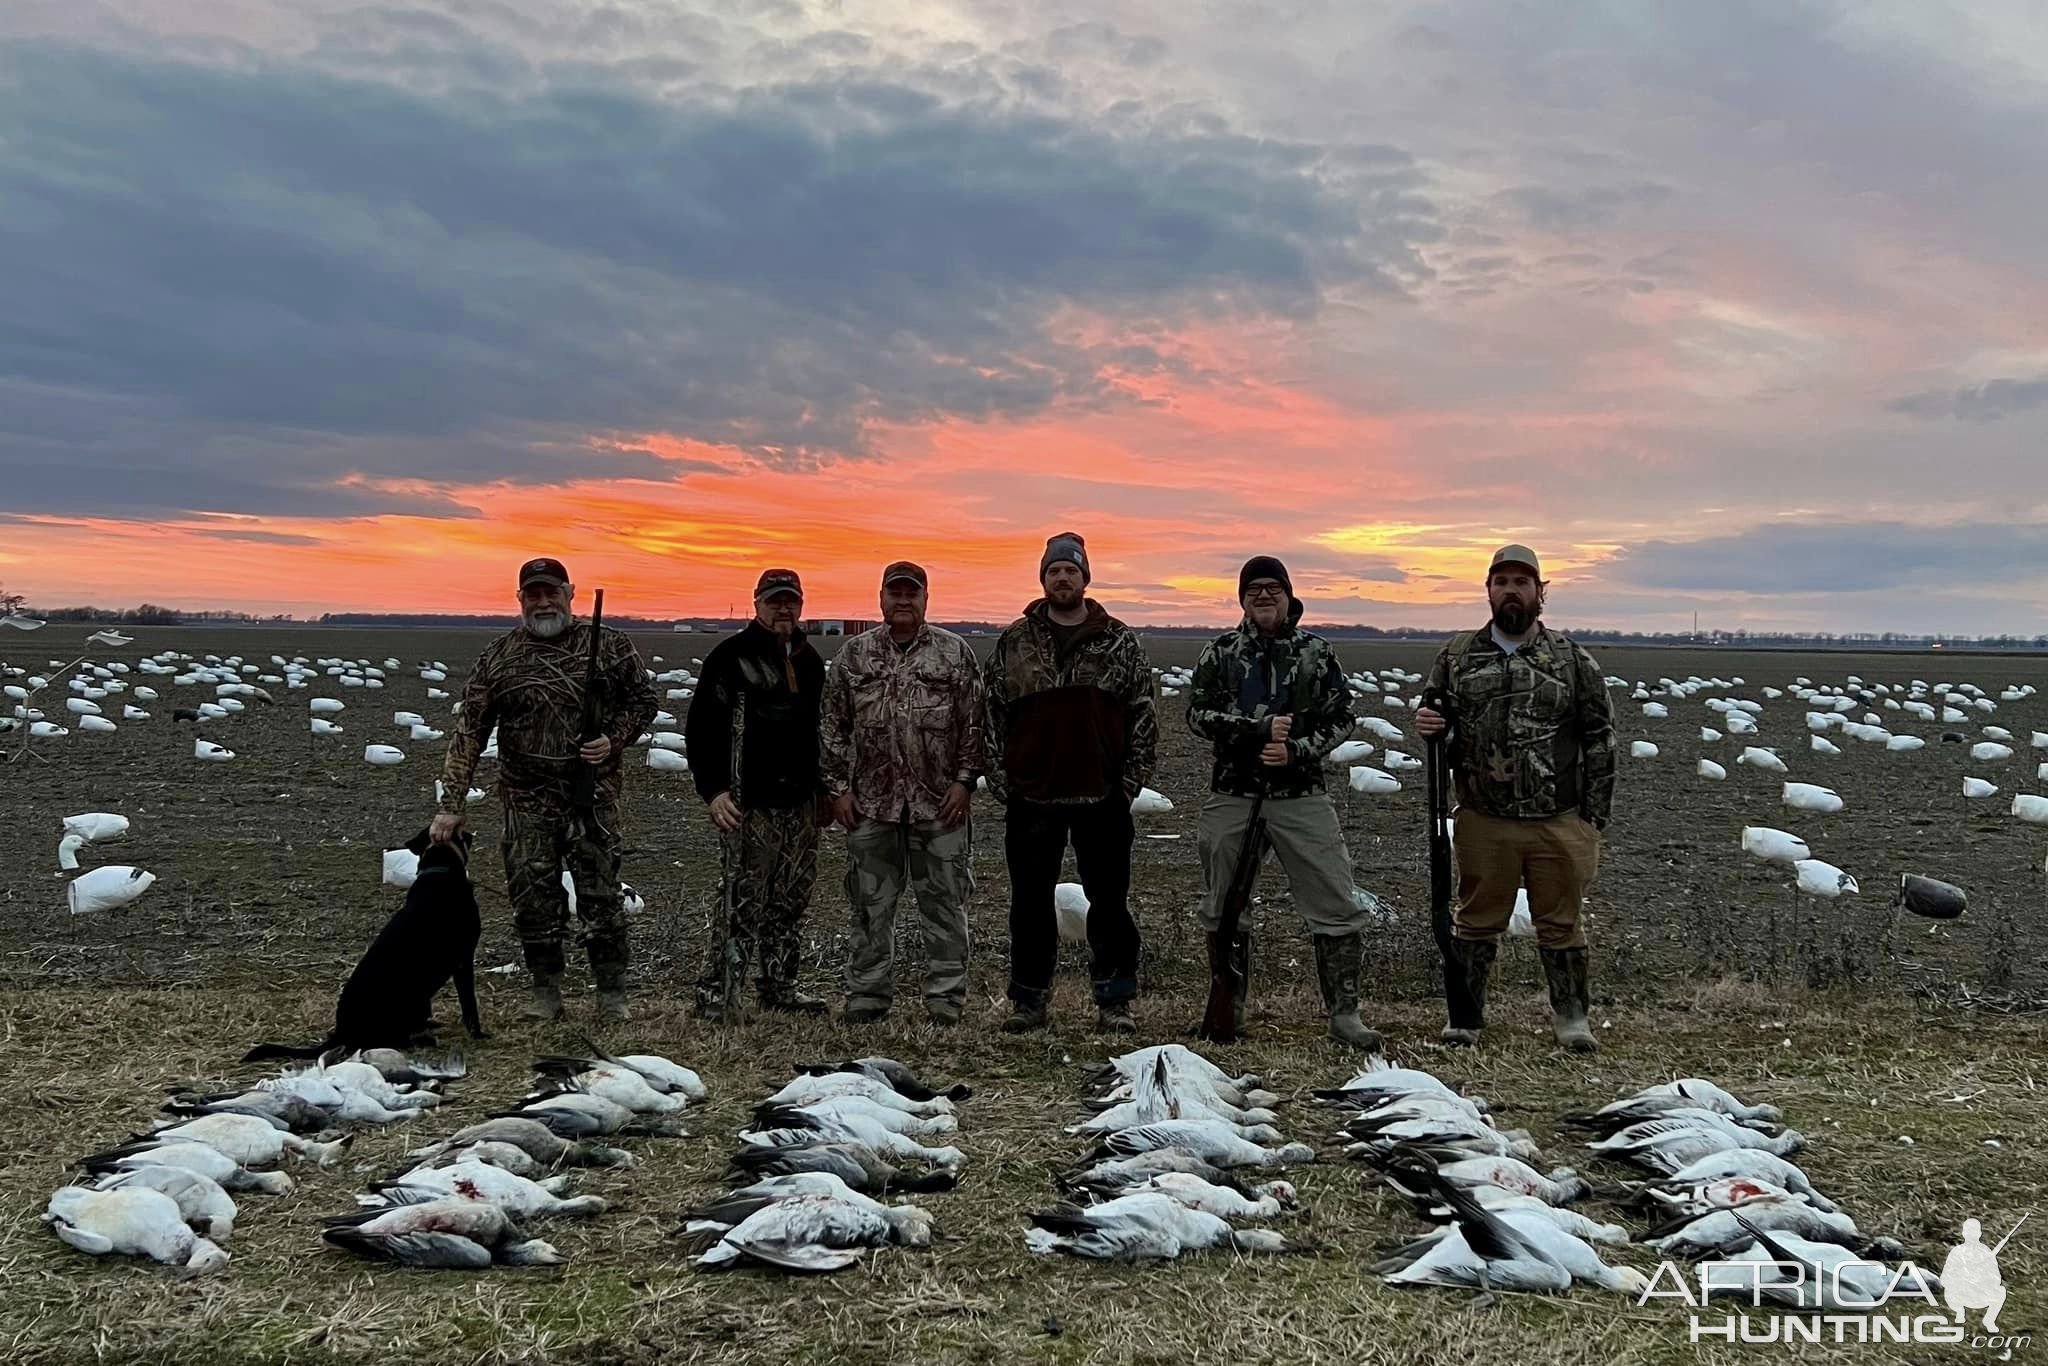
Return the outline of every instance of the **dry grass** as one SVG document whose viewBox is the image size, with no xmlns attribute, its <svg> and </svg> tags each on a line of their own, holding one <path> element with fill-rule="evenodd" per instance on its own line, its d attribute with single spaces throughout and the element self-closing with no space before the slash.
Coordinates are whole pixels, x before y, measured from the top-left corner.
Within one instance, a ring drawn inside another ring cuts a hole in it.
<svg viewBox="0 0 2048 1366">
<path fill-rule="evenodd" d="M 685 1140 L 641 1141 L 638 1171 L 588 1174 L 581 1185 L 616 1202 L 607 1215 L 546 1230 L 572 1260 L 560 1270 L 426 1274 L 377 1269 L 322 1248 L 317 1225 L 410 1144 L 481 1114 L 518 1093 L 531 1054 L 570 1041 L 574 1029 L 509 1025 L 477 1051 L 449 1106 L 406 1133 L 366 1133 L 341 1168 L 303 1171 L 294 1197 L 247 1197 L 224 1275 L 185 1283 L 148 1264 L 85 1261 L 34 1221 L 69 1158 L 141 1126 L 164 1087 L 221 1074 L 221 1038 L 254 1038 L 282 1016 L 317 1020 L 325 1003 L 314 993 L 143 991 L 113 995 L 62 990 L 15 996 L 0 1013 L 17 1103 L 1 1126 L 0 1359 L 25 1363 L 113 1360 L 578 1362 L 731 1359 L 932 1362 L 1008 1359 L 1175 1361 L 1218 1353 L 1241 1359 L 1367 1362 L 1474 1356 L 1527 1362 L 1715 1360 L 1727 1350 L 1687 1346 L 1681 1313 L 1584 1289 L 1562 1298 L 1516 1297 L 1477 1312 L 1457 1293 L 1391 1292 L 1360 1265 L 1414 1222 L 1355 1165 L 1333 1160 L 1298 1173 L 1320 1257 L 1258 1261 L 1206 1254 L 1171 1267 L 1125 1268 L 1036 1259 L 1022 1250 L 1020 1211 L 1049 1201 L 1051 1176 L 1085 1145 L 1059 1132 L 1074 1114 L 1079 1067 L 1105 1055 L 1077 995 L 1063 991 L 1058 1029 L 1021 1042 L 995 1033 L 996 1002 L 950 1033 L 902 1020 L 872 1032 L 762 1020 L 715 1032 L 656 1002 L 621 1040 L 693 1063 L 715 1089 Z M 1869 1230 L 1897 1235 L 1937 1264 L 1965 1214 L 1979 1214 L 1994 1234 L 2042 1202 L 2048 1167 L 2033 1150 L 2048 1053 L 2038 1021 L 1824 999 L 1793 1002 L 1724 982 L 1660 1006 L 1606 1012 L 1608 1050 L 1588 1063 L 1550 1047 L 1536 998 L 1511 993 L 1485 1051 L 1450 1056 L 1424 1044 L 1436 1020 L 1426 1003 L 1382 1010 L 1400 1057 L 1472 1085 L 1562 1162 L 1585 1158 L 1550 1129 L 1554 1115 L 1683 1071 L 1742 1078 L 1745 1094 L 1777 1103 L 1814 1141 L 1806 1166 Z M 905 1059 L 933 1079 L 974 1084 L 959 1140 L 973 1157 L 961 1190 L 929 1198 L 946 1239 L 928 1252 L 888 1250 L 833 1278 L 793 1281 L 756 1273 L 698 1275 L 670 1235 L 679 1206 L 714 1188 L 749 1103 L 801 1061 L 875 1049 Z M 1289 995 L 1257 1003 L 1253 1041 L 1216 1053 L 1225 1066 L 1262 1071 L 1286 1095 L 1342 1078 L 1349 1060 L 1317 1036 L 1311 1002 Z M 2024 1234 L 2006 1254 L 2009 1330 L 2036 1326 L 2046 1260 Z M 1330 1148 L 1326 1113 L 1294 1103 L 1282 1115 L 1289 1134 Z M 1140 1012 L 1147 1037 L 1175 1037 L 1184 1003 L 1149 1000 Z M 509 1022 L 513 992 L 493 980 L 486 1009 Z"/>
</svg>

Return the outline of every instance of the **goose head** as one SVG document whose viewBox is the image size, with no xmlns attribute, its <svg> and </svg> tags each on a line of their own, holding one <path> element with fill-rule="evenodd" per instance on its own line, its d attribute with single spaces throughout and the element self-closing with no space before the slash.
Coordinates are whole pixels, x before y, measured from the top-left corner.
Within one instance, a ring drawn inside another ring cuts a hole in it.
<svg viewBox="0 0 2048 1366">
<path fill-rule="evenodd" d="M 1806 1146 L 1806 1139 L 1797 1129 L 1787 1129 L 1770 1141 L 1768 1149 L 1780 1157 L 1799 1150 Z"/>
<path fill-rule="evenodd" d="M 889 1206 L 885 1215 L 891 1228 L 892 1240 L 902 1246 L 915 1247 L 929 1246 L 933 1238 L 934 1220 L 930 1211 L 914 1205 Z"/>
<path fill-rule="evenodd" d="M 496 1260 L 505 1265 L 514 1266 L 559 1265 L 566 1260 L 550 1243 L 542 1240 L 527 1240 L 507 1243 L 498 1249 Z"/>
<path fill-rule="evenodd" d="M 1314 1162 L 1316 1156 L 1315 1148 L 1303 1143 L 1290 1143 L 1275 1150 L 1271 1153 L 1269 1161 L 1273 1164 L 1302 1164 Z"/>
<path fill-rule="evenodd" d="M 1294 1210 L 1299 1208 L 1299 1197 L 1297 1188 L 1290 1182 L 1283 1180 L 1276 1180 L 1255 1186 L 1252 1192 L 1256 1197 L 1273 1201 L 1283 1210 Z"/>
<path fill-rule="evenodd" d="M 77 850 L 83 847 L 87 841 L 79 834 L 67 834 L 60 842 L 58 853 L 59 869 L 65 871 L 75 870 L 79 866 L 76 855 Z"/>
</svg>

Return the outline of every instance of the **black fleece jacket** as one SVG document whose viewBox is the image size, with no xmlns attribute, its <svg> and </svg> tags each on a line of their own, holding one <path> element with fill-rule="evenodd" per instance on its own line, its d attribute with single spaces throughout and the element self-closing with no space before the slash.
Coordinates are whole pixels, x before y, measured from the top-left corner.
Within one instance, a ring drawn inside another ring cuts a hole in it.
<svg viewBox="0 0 2048 1366">
<path fill-rule="evenodd" d="M 755 622 L 717 645 L 706 659 L 685 723 L 687 756 L 695 785 L 706 802 L 728 790 L 743 809 L 785 809 L 815 802 L 821 794 L 819 726 L 825 667 L 822 658 L 799 632 L 787 653 L 774 634 Z"/>
</svg>

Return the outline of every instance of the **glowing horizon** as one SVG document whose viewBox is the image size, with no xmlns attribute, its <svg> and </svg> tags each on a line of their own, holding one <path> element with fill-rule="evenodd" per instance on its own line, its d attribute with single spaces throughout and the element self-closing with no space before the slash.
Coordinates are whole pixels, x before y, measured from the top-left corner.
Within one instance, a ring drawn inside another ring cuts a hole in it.
<svg viewBox="0 0 2048 1366">
<path fill-rule="evenodd" d="M 1997 4 L 1948 25 L 1900 9 L 1542 14 L 1541 7 L 1309 4 L 1253 32 L 1206 11 L 1058 0 L 1022 11 L 969 0 L 796 2 L 739 16 L 709 0 L 623 1 L 582 23 L 544 0 L 396 12 L 254 0 L 227 9 L 113 0 L 0 12 L 0 245 L 25 262 L 0 348 L 0 584 L 38 604 L 266 611 L 506 611 L 518 561 L 551 552 L 634 616 L 692 618 L 742 612 L 762 566 L 798 568 L 817 617 L 870 617 L 882 564 L 911 557 L 932 572 L 934 616 L 1001 621 L 1032 597 L 1043 539 L 1071 527 L 1089 540 L 1098 599 L 1135 623 L 1226 624 L 1242 559 L 1279 554 L 1316 620 L 1450 629 L 1474 617 L 1489 550 L 1523 540 L 1545 555 L 1553 619 L 1593 627 L 2002 633 L 2038 634 L 2048 589 L 2048 433 L 2047 183 L 2013 172 L 2047 150 L 2048 31 Z"/>
</svg>

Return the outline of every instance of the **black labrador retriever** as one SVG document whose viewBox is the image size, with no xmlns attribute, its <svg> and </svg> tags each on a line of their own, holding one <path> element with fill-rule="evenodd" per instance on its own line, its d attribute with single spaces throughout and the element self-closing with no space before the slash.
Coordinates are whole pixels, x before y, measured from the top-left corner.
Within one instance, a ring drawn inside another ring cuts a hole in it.
<svg viewBox="0 0 2048 1366">
<path fill-rule="evenodd" d="M 419 857 L 419 872 L 400 909 L 392 915 L 354 968 L 338 999 L 334 1028 L 322 1043 L 301 1047 L 270 1043 L 260 1044 L 243 1057 L 244 1063 L 277 1058 L 313 1058 L 331 1051 L 381 1047 L 404 1048 L 421 1044 L 432 1029 L 431 1002 L 440 989 L 453 980 L 465 1028 L 473 1039 L 489 1038 L 479 1018 L 474 981 L 474 958 L 481 931 L 480 911 L 465 869 L 472 837 L 465 831 L 453 843 L 433 844 L 424 830 L 405 845 Z"/>
</svg>

